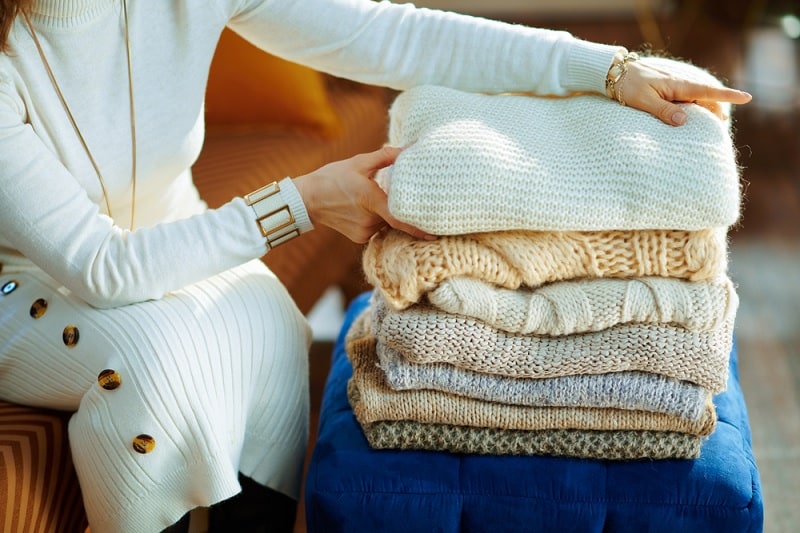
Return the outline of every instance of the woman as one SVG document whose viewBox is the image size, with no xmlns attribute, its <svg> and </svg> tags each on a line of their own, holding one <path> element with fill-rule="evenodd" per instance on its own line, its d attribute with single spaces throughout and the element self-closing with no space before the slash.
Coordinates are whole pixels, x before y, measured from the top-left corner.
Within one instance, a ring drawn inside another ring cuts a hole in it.
<svg viewBox="0 0 800 533">
<path fill-rule="evenodd" d="M 387 224 L 421 238 L 433 238 L 396 220 L 388 213 L 386 196 L 372 180 L 377 170 L 392 164 L 401 149 L 390 147 L 327 165 L 305 176 L 283 179 L 211 211 L 205 207 L 191 181 L 190 168 L 200 152 L 203 136 L 203 96 L 208 70 L 218 37 L 226 25 L 269 52 L 344 78 L 401 89 L 429 83 L 480 92 L 527 91 L 548 95 L 593 90 L 679 126 L 687 119 L 677 102 L 698 102 L 719 113 L 719 102 L 746 103 L 748 94 L 691 83 L 641 65 L 622 48 L 578 40 L 566 33 L 540 30 L 405 5 L 365 0 L 217 0 L 200 5 L 190 0 L 156 3 L 133 0 L 0 0 L 0 333 L 0 398 L 13 402 L 72 410 L 70 440 L 92 530 L 143 532 L 185 527 L 187 512 L 196 506 L 212 506 L 211 530 L 261 530 L 269 524 L 291 531 L 300 485 L 308 428 L 307 350 L 311 339 L 308 325 L 281 284 L 258 259 L 272 248 L 322 223 L 361 243 Z"/>
</svg>

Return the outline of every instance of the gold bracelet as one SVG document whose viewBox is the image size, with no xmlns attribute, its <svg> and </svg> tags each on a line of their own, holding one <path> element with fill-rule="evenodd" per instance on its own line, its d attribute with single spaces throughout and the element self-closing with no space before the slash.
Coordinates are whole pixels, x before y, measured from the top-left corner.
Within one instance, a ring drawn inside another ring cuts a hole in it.
<svg viewBox="0 0 800 533">
<path fill-rule="evenodd" d="M 266 240 L 268 249 L 272 249 L 300 235 L 300 230 L 296 224 L 296 220 L 289 206 L 285 203 L 280 194 L 280 186 L 278 182 L 273 182 L 245 196 L 246 203 L 253 208 L 258 226 Z"/>
<path fill-rule="evenodd" d="M 607 94 L 610 98 L 615 99 L 622 105 L 626 105 L 622 97 L 622 82 L 628 71 L 628 63 L 639 60 L 639 55 L 634 52 L 626 52 L 620 58 L 616 59 L 609 69 L 606 80 L 606 90 Z"/>
</svg>

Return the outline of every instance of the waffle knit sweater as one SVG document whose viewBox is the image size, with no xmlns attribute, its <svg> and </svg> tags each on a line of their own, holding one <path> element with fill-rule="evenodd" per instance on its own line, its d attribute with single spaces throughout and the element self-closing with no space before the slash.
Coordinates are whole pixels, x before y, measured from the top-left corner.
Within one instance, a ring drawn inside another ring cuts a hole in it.
<svg viewBox="0 0 800 533">
<path fill-rule="evenodd" d="M 361 424 L 385 420 L 414 420 L 419 422 L 520 430 L 564 429 L 599 430 L 638 430 L 673 431 L 706 437 L 715 429 L 716 413 L 710 398 L 699 420 L 693 421 L 662 413 L 606 408 L 520 406 L 491 402 L 429 390 L 394 391 L 387 385 L 383 371 L 377 366 L 376 339 L 371 336 L 356 338 L 350 336 L 347 340 L 346 351 L 353 366 L 353 374 L 348 384 L 348 394 L 356 417 Z"/>
<path fill-rule="evenodd" d="M 435 289 L 427 294 L 428 302 L 445 312 L 473 317 L 501 330 L 516 333 L 546 335 L 561 335 L 603 330 L 622 323 L 670 323 L 694 331 L 709 331 L 717 328 L 734 317 L 738 306 L 738 299 L 732 281 L 726 276 L 707 282 L 692 282 L 675 278 L 647 277 L 631 279 L 598 278 L 550 283 L 537 288 L 512 290 L 500 288 L 477 278 L 455 277 L 446 279 Z"/>
<path fill-rule="evenodd" d="M 729 124 L 696 104 L 684 106 L 689 117 L 686 127 L 676 128 L 598 95 L 584 95 L 567 98 L 545 98 L 522 95 L 484 95 L 425 85 L 400 94 L 390 110 L 390 144 L 409 147 L 388 171 L 389 208 L 395 217 L 433 234 L 446 235 L 516 229 L 544 231 L 662 229 L 694 230 L 733 225 L 739 216 L 739 174 Z M 663 58 L 642 58 L 643 62 L 721 87 L 720 82 L 698 67 Z"/>
<path fill-rule="evenodd" d="M 497 455 L 539 455 L 562 456 L 607 460 L 665 459 L 693 459 L 699 457 L 704 438 L 684 433 L 659 431 L 630 431 L 624 430 L 604 431 L 582 430 L 513 430 L 424 423 L 407 420 L 394 421 L 380 421 L 361 425 L 370 446 L 377 449 L 433 450 L 455 453 Z"/>
<path fill-rule="evenodd" d="M 672 277 L 697 281 L 717 279 L 727 271 L 726 229 L 720 228 L 696 231 L 645 230 L 641 231 L 552 232 L 504 231 L 441 237 L 432 241 L 417 239 L 397 230 L 381 232 L 372 237 L 364 251 L 362 265 L 368 281 L 382 292 L 389 304 L 396 309 L 402 309 L 419 301 L 424 294 L 436 288 L 442 281 L 455 276 L 475 277 L 507 289 L 534 288 L 545 283 L 587 277 L 629 278 L 648 276 Z"/>
<path fill-rule="evenodd" d="M 417 305 L 398 312 L 376 297 L 372 310 L 372 331 L 378 341 L 400 352 L 407 360 L 417 363 L 447 363 L 472 371 L 515 377 L 554 377 L 579 374 L 598 374 L 623 371 L 638 371 L 655 373 L 695 383 L 715 393 L 723 391 L 727 385 L 729 355 L 732 347 L 732 320 L 709 332 L 694 332 L 667 324 L 619 325 L 602 331 L 557 337 L 514 334 L 501 331 L 470 318 L 447 314 L 430 306 Z"/>
<path fill-rule="evenodd" d="M 709 392 L 694 384 L 651 373 L 627 371 L 598 374 L 573 375 L 550 378 L 513 378 L 501 375 L 475 372 L 444 363 L 421 364 L 410 362 L 396 350 L 377 341 L 376 348 L 379 367 L 383 370 L 388 385 L 395 390 L 412 390 L 429 389 L 494 402 L 517 405 L 546 406 L 601 407 L 661 412 L 695 421 L 702 416 Z M 354 330 L 368 331 L 370 318 L 366 310 L 353 325 Z"/>
</svg>

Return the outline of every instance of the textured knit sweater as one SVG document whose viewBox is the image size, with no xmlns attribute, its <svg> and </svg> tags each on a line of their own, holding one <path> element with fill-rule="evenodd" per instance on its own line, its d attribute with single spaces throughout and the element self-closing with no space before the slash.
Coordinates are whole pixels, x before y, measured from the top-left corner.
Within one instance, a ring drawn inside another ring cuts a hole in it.
<svg viewBox="0 0 800 533">
<path fill-rule="evenodd" d="M 734 317 L 738 306 L 738 298 L 731 280 L 726 276 L 707 282 L 691 282 L 675 278 L 649 277 L 630 279 L 601 278 L 550 283 L 535 289 L 506 290 L 476 278 L 454 277 L 446 279 L 435 289 L 427 294 L 428 301 L 445 312 L 473 317 L 504 331 L 545 335 L 560 335 L 600 330 L 624 323 L 670 323 L 692 330 L 714 330 Z"/>
<path fill-rule="evenodd" d="M 377 358 L 375 337 L 350 338 L 347 342 L 347 353 L 353 366 L 353 375 L 348 384 L 348 392 L 357 419 L 363 424 L 386 420 L 412 420 L 420 422 L 505 429 L 526 430 L 554 429 L 675 431 L 700 436 L 710 435 L 716 424 L 716 410 L 710 400 L 706 403 L 703 416 L 694 421 L 666 414 L 647 411 L 606 408 L 521 406 L 491 402 L 429 390 L 394 391 L 387 385 L 383 372 L 376 366 Z"/>
<path fill-rule="evenodd" d="M 417 363 L 447 363 L 473 371 L 515 377 L 553 377 L 580 374 L 598 374 L 623 371 L 638 371 L 655 373 L 695 383 L 715 393 L 721 392 L 727 385 L 729 355 L 732 347 L 732 321 L 725 322 L 719 329 L 707 332 L 694 332 L 666 324 L 620 325 L 602 331 L 556 337 L 506 333 L 471 318 L 448 314 L 429 306 L 418 305 L 397 312 L 377 298 L 372 308 L 372 332 L 380 342 L 398 351 L 408 360 Z"/>
<path fill-rule="evenodd" d="M 216 279 L 190 294 L 200 300 L 182 308 L 186 314 L 205 306 L 226 312 L 205 334 L 179 336 L 181 314 L 148 315 L 152 298 L 179 308 L 184 300 L 161 296 L 212 278 L 261 256 L 267 251 L 252 210 L 239 198 L 209 211 L 193 186 L 190 169 L 204 144 L 203 104 L 207 75 L 219 35 L 227 25 L 268 52 L 345 78 L 403 89 L 426 83 L 479 92 L 528 91 L 545 94 L 588 90 L 602 93 L 605 74 L 618 47 L 590 44 L 563 33 L 507 25 L 395 3 L 360 0 L 233 0 L 149 2 L 128 0 L 135 108 L 137 153 L 136 226 L 129 232 L 131 199 L 131 149 L 125 35 L 121 0 L 33 0 L 31 19 L 55 76 L 105 179 L 114 219 L 107 216 L 99 181 L 60 103 L 23 19 L 17 18 L 9 34 L 9 53 L 0 53 L 0 258 L 2 274 L 41 269 L 61 292 L 98 307 L 117 307 L 115 316 L 133 316 L 173 342 L 180 340 L 202 352 L 173 361 L 181 378 L 166 380 L 142 360 L 127 370 L 125 394 L 135 394 L 134 382 L 152 383 L 145 396 L 118 403 L 105 419 L 83 412 L 80 428 L 89 420 L 99 427 L 73 432 L 72 454 L 101 472 L 79 473 L 92 531 L 159 531 L 196 505 L 209 505 L 235 493 L 237 464 L 218 467 L 244 458 L 224 431 L 212 439 L 222 447 L 209 454 L 205 434 L 174 428 L 184 420 L 213 424 L 199 408 L 219 397 L 259 392 L 265 402 L 298 399 L 284 368 L 273 374 L 282 378 L 276 386 L 247 388 L 252 373 L 220 373 L 209 354 L 215 349 L 219 337 L 236 329 L 226 321 L 262 320 L 261 331 L 279 328 L 282 335 L 261 335 L 259 343 L 297 346 L 304 331 L 287 327 L 283 320 L 303 325 L 279 290 L 250 269 L 223 278 L 256 299 L 267 284 L 277 303 L 252 311 L 243 300 L 232 310 L 214 299 L 229 282 Z M 90 368 L 85 358 L 106 356 L 106 352 L 47 363 L 45 350 L 30 350 L 25 361 L 37 379 L 17 382 L 46 406 L 61 401 L 60 390 L 71 388 Z M 130 454 L 127 424 L 148 418 L 161 421 L 165 433 L 154 453 L 143 459 Z M 281 191 L 304 229 L 311 228 L 300 198 L 288 180 Z M 118 342 L 161 348 L 149 334 L 127 339 L 134 329 L 122 321 Z M 276 428 L 277 438 L 305 443 L 306 420 L 297 420 L 287 432 Z M 90 445 L 107 434 L 109 443 L 121 438 L 116 454 L 102 454 Z M 42 387 L 38 375 L 59 373 L 61 388 Z M 205 373 L 217 376 L 225 388 L 212 394 L 216 382 L 188 379 Z M 208 479 L 182 493 L 177 478 Z M 262 457 L 276 447 L 251 441 L 247 444 Z M 90 346 L 91 323 L 81 323 L 82 346 Z M 18 328 L 8 326 L 0 342 L 19 340 Z M 137 463 L 174 477 L 164 484 Z M 282 458 L 252 467 L 261 469 L 282 468 Z M 25 319 L 32 299 L 15 305 Z M 268 318 L 279 302 L 287 308 L 276 319 Z M 249 413 L 244 407 L 234 412 L 236 424 Z M 261 408 L 244 395 L 240 405 Z M 286 407 L 275 421 L 296 412 Z M 302 444 L 290 449 L 302 457 Z M 268 421 L 270 412 L 253 413 Z M 266 184 L 284 176 L 266 176 Z M 92 316 L 87 308 L 78 317 Z M 66 398 L 77 405 L 81 397 Z"/>
<path fill-rule="evenodd" d="M 520 95 L 482 95 L 425 85 L 400 94 L 390 111 L 390 144 L 409 147 L 389 170 L 388 191 L 392 215 L 433 234 L 446 235 L 516 229 L 551 231 L 585 230 L 678 229 L 695 230 L 734 224 L 739 214 L 739 175 L 729 125 L 701 106 L 684 106 L 689 117 L 686 127 L 676 128 L 598 95 L 563 98 L 536 98 Z M 644 58 L 643 62 L 721 87 L 721 83 L 699 68 L 665 58 Z"/>
<path fill-rule="evenodd" d="M 445 236 L 433 241 L 420 240 L 396 230 L 378 233 L 370 241 L 364 252 L 362 264 L 368 281 L 381 291 L 391 306 L 400 310 L 419 301 L 424 294 L 436 288 L 442 281 L 455 276 L 475 277 L 508 289 L 524 287 L 535 288 L 545 283 L 585 277 L 629 278 L 647 276 L 674 277 L 696 281 L 716 279 L 725 273 L 727 266 L 727 245 L 725 228 L 717 228 L 693 232 L 657 230 L 632 231 L 568 232 L 531 232 L 515 231 Z"/>
<path fill-rule="evenodd" d="M 376 449 L 434 450 L 455 453 L 497 455 L 541 455 L 562 456 L 609 460 L 661 459 L 691 459 L 699 457 L 704 438 L 680 432 L 608 430 L 604 431 L 580 430 L 511 430 L 425 423 L 406 420 L 370 422 L 361 426 L 370 446 Z"/>
<path fill-rule="evenodd" d="M 707 390 L 694 384 L 653 373 L 627 371 L 596 374 L 571 375 L 551 378 L 515 378 L 494 374 L 475 372 L 445 363 L 420 364 L 408 361 L 399 351 L 376 341 L 378 364 L 383 371 L 388 385 L 395 390 L 414 390 L 427 389 L 494 402 L 517 405 L 542 406 L 607 407 L 611 408 L 660 412 L 692 420 L 700 419 L 710 394 Z M 370 328 L 369 312 L 365 311 L 353 325 L 353 329 Z"/>
</svg>

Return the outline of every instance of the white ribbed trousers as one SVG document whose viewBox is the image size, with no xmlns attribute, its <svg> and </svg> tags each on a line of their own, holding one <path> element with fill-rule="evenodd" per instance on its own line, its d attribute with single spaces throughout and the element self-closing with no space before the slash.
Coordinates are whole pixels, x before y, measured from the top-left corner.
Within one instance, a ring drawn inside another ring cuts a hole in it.
<svg viewBox="0 0 800 533">
<path fill-rule="evenodd" d="M 238 472 L 294 498 L 298 498 L 308 434 L 308 350 L 312 335 L 308 325 L 282 284 L 257 260 L 156 300 L 103 311 L 84 304 L 42 272 L 7 269 L 0 274 L 0 287 L 15 279 L 16 289 L 0 297 L 0 397 L 11 402 L 76 411 L 69 425 L 70 443 L 93 533 L 160 531 L 194 507 L 211 505 L 239 492 Z M 47 303 L 45 313 L 34 319 L 31 308 L 40 299 Z M 77 329 L 77 344 L 62 334 Z"/>
</svg>

